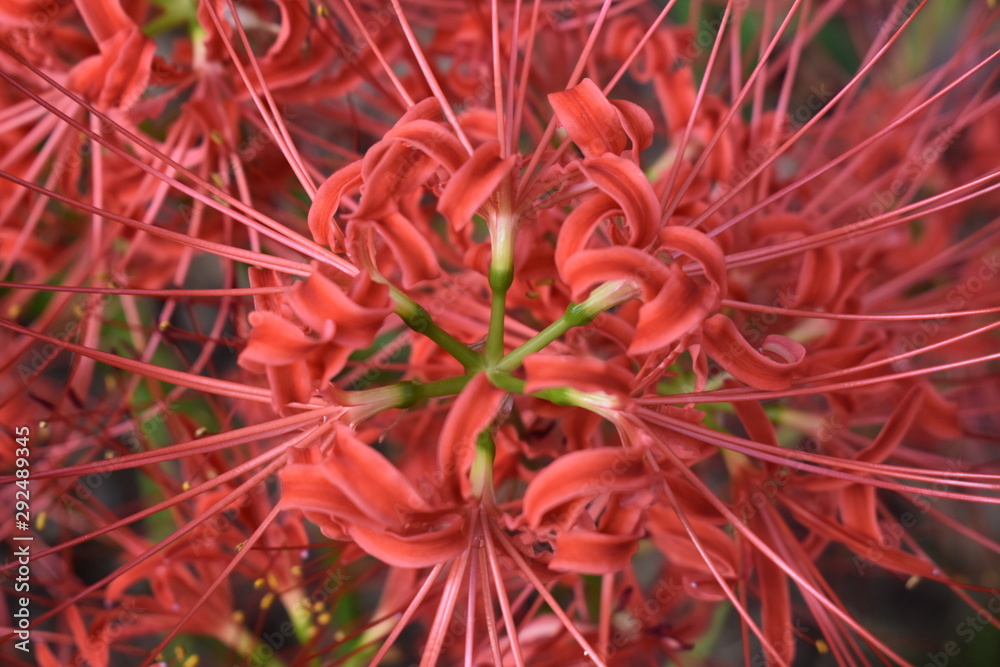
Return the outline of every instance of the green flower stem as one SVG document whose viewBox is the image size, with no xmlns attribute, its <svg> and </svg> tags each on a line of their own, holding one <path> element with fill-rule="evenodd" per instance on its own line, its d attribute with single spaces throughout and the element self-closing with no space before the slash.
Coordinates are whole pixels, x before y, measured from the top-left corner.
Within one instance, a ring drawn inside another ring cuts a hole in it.
<svg viewBox="0 0 1000 667">
<path fill-rule="evenodd" d="M 509 372 L 520 366 L 526 356 L 540 351 L 572 328 L 589 324 L 597 315 L 638 295 L 638 289 L 633 285 L 624 281 L 609 281 L 594 289 L 585 301 L 579 304 L 570 304 L 562 316 L 540 332 L 505 356 L 496 364 L 495 370 Z"/>
<path fill-rule="evenodd" d="M 413 399 L 414 403 L 437 397 L 455 395 L 459 394 L 468 383 L 472 379 L 473 375 L 466 375 L 456 376 L 423 384 L 414 382 L 410 382 Z"/>
<path fill-rule="evenodd" d="M 487 368 L 491 368 L 503 358 L 506 302 L 506 295 L 513 282 L 513 255 L 516 220 L 511 213 L 511 201 L 510 183 L 508 180 L 502 188 L 500 212 L 496 221 L 491 230 L 491 243 L 492 255 L 489 270 L 488 279 L 492 294 L 491 301 L 491 314 L 485 350 Z"/>
<path fill-rule="evenodd" d="M 371 408 L 371 416 L 387 409 L 409 408 L 422 401 L 437 397 L 458 394 L 471 379 L 473 375 L 462 375 L 426 383 L 412 381 L 403 381 L 385 386 L 363 390 L 342 392 L 337 399 L 348 406 L 365 406 Z"/>
<path fill-rule="evenodd" d="M 493 385 L 508 392 L 516 394 L 523 394 L 526 385 L 525 381 L 514 377 L 506 372 L 495 372 L 488 372 L 488 378 Z"/>
<path fill-rule="evenodd" d="M 395 305 L 395 311 L 408 327 L 432 340 L 469 370 L 482 368 L 482 357 L 467 346 L 439 327 L 432 319 L 427 311 L 421 306 L 395 287 L 390 286 L 390 293 Z"/>
<path fill-rule="evenodd" d="M 527 395 L 545 400 L 557 405 L 581 407 L 602 414 L 608 410 L 616 410 L 620 408 L 616 399 L 600 392 L 589 393 L 580 391 L 571 387 L 555 387 L 537 391 Z M 494 386 L 512 393 L 525 394 L 526 381 L 513 377 L 508 372 L 493 371 L 488 373 L 488 378 Z"/>
<path fill-rule="evenodd" d="M 503 356 L 506 301 L 506 295 L 513 281 L 513 274 L 511 266 L 505 270 L 494 265 L 489 268 L 489 282 L 492 293 L 491 302 L 491 314 L 485 352 L 487 367 L 491 367 L 499 362 Z"/>
<path fill-rule="evenodd" d="M 589 322 L 577 322 L 580 305 L 576 304 L 570 304 L 563 316 L 562 316 L 533 337 L 503 357 L 496 366 L 496 370 L 508 372 L 520 366 L 526 356 L 542 350 L 573 327 L 584 325 Z"/>
</svg>

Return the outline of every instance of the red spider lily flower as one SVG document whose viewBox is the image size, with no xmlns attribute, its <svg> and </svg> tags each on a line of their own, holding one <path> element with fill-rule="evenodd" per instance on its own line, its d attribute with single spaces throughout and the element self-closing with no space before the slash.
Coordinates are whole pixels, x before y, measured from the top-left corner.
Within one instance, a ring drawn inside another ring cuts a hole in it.
<svg viewBox="0 0 1000 667">
<path fill-rule="evenodd" d="M 9 555 L 30 542 L 30 564 L 8 557 L 0 656 L 14 664 L 322 664 L 623 665 L 734 659 L 727 645 L 741 645 L 743 664 L 939 662 L 956 626 L 897 624 L 898 609 L 930 608 L 996 625 L 988 561 L 1000 551 L 993 528 L 1000 481 L 994 462 L 1000 229 L 996 216 L 997 19 L 993 3 L 867 3 L 758 0 L 720 3 L 552 2 L 205 0 L 12 3 L 0 7 L 0 333 L 1 496 L 19 514 L 0 531 Z"/>
</svg>

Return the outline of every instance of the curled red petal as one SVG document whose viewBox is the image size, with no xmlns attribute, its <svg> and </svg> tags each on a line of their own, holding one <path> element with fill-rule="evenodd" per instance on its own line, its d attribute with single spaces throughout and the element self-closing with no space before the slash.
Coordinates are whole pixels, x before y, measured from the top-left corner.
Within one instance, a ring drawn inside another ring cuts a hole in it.
<svg viewBox="0 0 1000 667">
<path fill-rule="evenodd" d="M 135 23 L 123 9 L 120 0 L 89 0 L 85 2 L 76 2 L 77 8 L 85 22 L 89 31 L 100 44 L 112 39 L 115 34 L 121 31 L 136 27 Z"/>
<path fill-rule="evenodd" d="M 272 405 L 277 412 L 290 403 L 295 402 L 307 403 L 313 392 L 313 374 L 309 365 L 304 359 L 291 364 L 279 366 L 266 366 L 265 371 L 272 394 Z"/>
<path fill-rule="evenodd" d="M 247 345 L 240 355 L 239 361 L 242 366 L 246 361 L 268 366 L 277 366 L 286 365 L 302 359 L 317 348 L 321 342 L 307 336 L 298 326 L 273 313 L 256 311 L 249 315 L 249 321 L 253 328 Z M 326 332 L 327 336 L 332 335 L 332 323 Z"/>
<path fill-rule="evenodd" d="M 656 296 L 641 307 L 634 337 L 628 349 L 629 354 L 634 355 L 643 354 L 666 348 L 703 323 L 711 308 L 711 295 L 706 299 L 705 290 L 686 275 L 676 265 L 672 265 L 669 278 Z"/>
<path fill-rule="evenodd" d="M 326 475 L 335 486 L 378 525 L 393 530 L 401 530 L 413 514 L 429 512 L 433 509 L 420 495 L 412 484 L 387 458 L 354 435 L 352 429 L 338 424 L 337 437 L 330 464 L 324 467 Z M 372 493 L 372 489 L 378 489 L 378 493 Z"/>
<path fill-rule="evenodd" d="M 661 248 L 680 252 L 699 263 L 703 268 L 710 285 L 714 290 L 716 299 L 720 300 L 725 297 L 727 291 L 726 268 L 725 256 L 721 247 L 712 239 L 702 232 L 688 227 L 680 226 L 670 226 L 660 230 L 659 237 Z"/>
<path fill-rule="evenodd" d="M 625 492 L 646 489 L 651 485 L 651 475 L 644 463 L 641 451 L 610 447 L 571 452 L 561 456 L 537 474 L 525 492 L 522 505 L 524 517 L 530 526 L 537 528 L 548 515 L 575 500 L 592 498 L 610 492 Z"/>
<path fill-rule="evenodd" d="M 650 300 L 656 296 L 670 276 L 667 266 L 650 254 L 630 247 L 612 247 L 599 250 L 580 251 L 568 258 L 560 270 L 561 277 L 569 284 L 574 300 L 579 300 L 586 297 L 592 287 L 599 283 L 614 280 L 625 280 L 634 282 L 642 291 L 644 301 Z"/>
<path fill-rule="evenodd" d="M 72 69 L 68 81 L 69 87 L 77 90 L 95 102 L 97 108 L 108 109 L 114 107 L 127 109 L 133 106 L 143 94 L 149 81 L 156 44 L 148 38 L 133 24 L 112 34 L 100 42 L 101 53 L 83 60 Z"/>
<path fill-rule="evenodd" d="M 397 212 L 370 223 L 389 246 L 402 274 L 401 281 L 404 287 L 409 288 L 422 281 L 434 278 L 440 274 L 441 270 L 435 251 L 425 236 L 403 215 Z"/>
<path fill-rule="evenodd" d="M 608 152 L 619 156 L 624 150 L 627 143 L 627 136 L 623 128 L 617 111 L 591 79 L 586 78 L 577 85 L 570 89 L 550 94 L 548 98 L 560 122 L 565 128 L 570 138 L 580 149 L 586 157 L 598 157 Z"/>
<path fill-rule="evenodd" d="M 883 533 L 878 521 L 878 513 L 875 487 L 858 484 L 851 484 L 842 490 L 840 500 L 840 513 L 843 524 L 846 528 L 853 530 L 864 539 L 874 541 L 877 545 L 883 541 Z"/>
<path fill-rule="evenodd" d="M 615 208 L 614 200 L 605 194 L 601 193 L 585 200 L 568 215 L 560 227 L 555 252 L 555 263 L 564 279 L 563 269 L 568 259 L 586 248 L 587 242 L 600 222 Z"/>
<path fill-rule="evenodd" d="M 373 284 L 367 276 L 359 277 L 358 281 L 363 287 L 362 294 L 370 306 L 358 302 L 332 281 L 321 274 L 315 273 L 305 281 L 299 282 L 288 296 L 289 303 L 303 323 L 316 331 L 323 331 L 328 321 L 335 325 L 333 340 L 338 343 L 358 349 L 366 347 L 372 343 L 379 329 L 393 309 L 389 299 L 388 288 L 380 284 Z"/>
<path fill-rule="evenodd" d="M 427 567 L 451 560 L 467 548 L 468 538 L 465 533 L 465 524 L 461 521 L 455 521 L 444 529 L 431 532 L 424 532 L 409 536 L 403 536 L 358 525 L 350 526 L 348 530 L 351 537 L 364 551 L 385 563 L 398 567 L 415 568 Z"/>
<path fill-rule="evenodd" d="M 624 100 L 609 100 L 618 113 L 621 124 L 633 146 L 631 158 L 638 163 L 638 153 L 651 145 L 654 132 L 654 127 L 651 117 L 640 105 Z"/>
<path fill-rule="evenodd" d="M 708 315 L 717 308 L 726 292 L 726 266 L 723 252 L 716 242 L 700 231 L 680 226 L 670 226 L 659 231 L 659 241 L 661 249 L 679 252 L 695 260 L 702 267 L 708 282 L 705 286 L 698 283 L 684 272 L 678 264 L 670 265 L 670 277 L 656 296 L 643 305 L 640 310 L 635 337 L 629 348 L 629 354 L 642 354 L 665 348 L 700 326 Z"/>
<path fill-rule="evenodd" d="M 248 279 L 251 287 L 257 288 L 264 287 L 276 287 L 284 285 L 281 276 L 272 269 L 262 269 L 255 267 L 248 267 Z M 284 304 L 284 297 L 280 294 L 254 294 L 254 310 L 259 311 L 266 311 L 281 314 Z"/>
<path fill-rule="evenodd" d="M 281 485 L 281 503 L 283 507 L 326 516 L 338 524 L 368 524 L 372 522 L 367 513 L 351 500 L 331 479 L 322 465 L 307 463 L 289 464 L 281 470 L 278 475 Z"/>
<path fill-rule="evenodd" d="M 660 227 L 660 209 L 658 200 L 650 183 L 641 170 L 634 162 L 615 155 L 605 155 L 601 157 L 586 159 L 581 163 L 581 171 L 602 191 L 611 197 L 622 211 L 629 229 L 628 245 L 640 248 L 648 246 L 656 237 L 657 231 Z"/>
<path fill-rule="evenodd" d="M 384 139 L 367 151 L 362 161 L 362 182 L 358 207 L 349 217 L 353 219 L 381 219 L 398 211 L 400 199 L 426 182 L 439 167 L 435 160 L 425 154 L 402 143 L 389 139 Z"/>
<path fill-rule="evenodd" d="M 110 642 L 101 640 L 101 634 L 91 634 L 87 629 L 82 615 L 76 605 L 70 605 L 66 610 L 66 617 L 75 645 L 76 650 L 79 651 L 78 657 L 83 658 L 86 664 L 96 667 L 108 665 Z"/>
<path fill-rule="evenodd" d="M 842 264 L 840 254 L 837 249 L 829 247 L 816 248 L 805 252 L 794 299 L 789 305 L 794 308 L 813 307 L 825 306 L 836 298 L 840 286 L 841 270 Z"/>
<path fill-rule="evenodd" d="M 308 213 L 308 225 L 313 238 L 317 243 L 324 244 L 338 250 L 343 248 L 344 234 L 333 218 L 339 208 L 341 198 L 347 193 L 358 188 L 361 182 L 362 161 L 358 160 L 334 172 L 319 188 Z"/>
<path fill-rule="evenodd" d="M 469 156 L 454 132 L 443 125 L 429 120 L 418 119 L 407 122 L 398 123 L 385 135 L 385 139 L 395 139 L 421 151 L 446 169 L 450 173 L 456 172 Z"/>
<path fill-rule="evenodd" d="M 647 529 L 652 538 L 671 562 L 681 569 L 710 575 L 710 569 L 674 510 L 660 505 L 653 505 L 647 512 Z M 684 513 L 695 535 L 721 575 L 726 578 L 734 577 L 737 571 L 738 553 L 735 541 L 722 529 L 705 521 L 698 517 Z"/>
<path fill-rule="evenodd" d="M 706 320 L 704 327 L 704 345 L 709 355 L 734 377 L 756 389 L 769 390 L 778 390 L 786 388 L 791 384 L 794 374 L 805 357 L 805 348 L 800 344 L 783 336 L 771 335 L 766 338 L 760 352 L 756 350 L 741 336 L 732 320 L 720 313 Z M 764 355 L 762 351 L 768 351 L 782 359 L 778 361 Z"/>
<path fill-rule="evenodd" d="M 587 530 L 577 529 L 561 532 L 555 540 L 553 557 L 549 564 L 549 568 L 556 571 L 597 575 L 617 573 L 627 568 L 638 549 L 638 539 L 641 534 L 627 535 L 613 535 Z"/>
<path fill-rule="evenodd" d="M 762 608 L 761 612 L 763 633 L 786 663 L 791 664 L 795 653 L 795 642 L 787 641 L 793 631 L 792 608 L 789 592 L 788 578 L 784 571 L 767 555 L 755 549 L 752 553 L 758 581 L 767 583 L 758 587 Z"/>
<path fill-rule="evenodd" d="M 855 456 L 856 460 L 872 463 L 881 463 L 896 449 L 924 408 L 925 387 L 916 384 L 903 396 L 875 439 L 871 444 Z"/>
<path fill-rule="evenodd" d="M 445 186 L 438 202 L 438 210 L 451 224 L 454 229 L 460 230 L 467 226 L 478 209 L 493 196 L 502 181 L 510 172 L 516 161 L 515 155 L 501 159 L 499 142 L 493 141 L 477 147 L 473 154 L 453 175 Z"/>
</svg>

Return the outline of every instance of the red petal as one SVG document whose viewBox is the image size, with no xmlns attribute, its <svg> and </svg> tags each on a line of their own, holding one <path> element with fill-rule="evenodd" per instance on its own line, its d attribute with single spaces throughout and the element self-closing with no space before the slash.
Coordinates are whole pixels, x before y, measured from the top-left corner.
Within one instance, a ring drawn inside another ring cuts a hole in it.
<svg viewBox="0 0 1000 667">
<path fill-rule="evenodd" d="M 710 573 L 709 567 L 695 546 L 683 525 L 672 508 L 654 505 L 647 512 L 647 528 L 653 539 L 670 561 L 676 564 L 680 568 L 701 573 Z M 712 563 L 723 577 L 728 578 L 735 576 L 737 569 L 737 548 L 733 538 L 720 528 L 689 514 L 685 513 L 694 533 L 705 550 L 712 559 Z"/>
<path fill-rule="evenodd" d="M 795 653 L 795 642 L 788 639 L 793 636 L 792 610 L 789 592 L 788 578 L 783 570 L 769 557 L 755 548 L 753 554 L 761 603 L 762 629 L 765 636 L 786 663 L 791 664 Z"/>
<path fill-rule="evenodd" d="M 635 491 L 649 488 L 651 484 L 651 475 L 642 460 L 642 452 L 617 448 L 597 448 L 564 454 L 538 473 L 528 486 L 523 498 L 523 514 L 529 525 L 537 528 L 545 517 L 561 507 L 579 499 L 590 499 L 605 493 Z"/>
<path fill-rule="evenodd" d="M 334 172 L 320 187 L 308 213 L 308 223 L 311 234 L 316 242 L 338 250 L 343 248 L 344 234 L 333 218 L 339 208 L 340 200 L 345 194 L 358 188 L 361 183 L 362 161 L 358 160 Z"/>
<path fill-rule="evenodd" d="M 296 325 L 273 313 L 256 311 L 249 315 L 249 321 L 253 328 L 247 345 L 238 358 L 242 366 L 244 362 L 253 362 L 264 365 L 273 366 L 287 365 L 302 359 L 317 348 L 320 342 L 310 338 Z M 332 324 L 328 330 L 332 333 Z"/>
<path fill-rule="evenodd" d="M 85 663 L 94 667 L 102 667 L 108 664 L 110 645 L 109 640 L 101 641 L 99 635 L 91 635 L 84 624 L 83 617 L 76 605 L 70 605 L 66 610 L 66 617 L 76 648 L 79 652 L 78 657 L 84 658 Z"/>
<path fill-rule="evenodd" d="M 875 487 L 858 484 L 852 484 L 843 489 L 840 501 L 840 512 L 843 525 L 861 536 L 878 544 L 882 542 L 883 536 L 877 517 L 876 494 Z"/>
<path fill-rule="evenodd" d="M 629 566 L 632 558 L 638 550 L 638 539 L 641 535 L 610 535 L 592 531 L 578 529 L 561 532 L 555 541 L 553 558 L 549 563 L 549 568 L 556 571 L 598 575 L 620 572 Z"/>
<path fill-rule="evenodd" d="M 399 123 L 384 135 L 386 139 L 395 139 L 421 151 L 446 169 L 450 173 L 454 174 L 469 156 L 459 140 L 452 131 L 441 124 L 430 120 L 415 120 L 407 122 Z"/>
<path fill-rule="evenodd" d="M 880 431 L 874 442 L 855 456 L 856 460 L 872 463 L 880 463 L 890 456 L 910 429 L 922 410 L 925 394 L 923 386 L 917 385 L 912 388 L 900 399 L 899 403 Z"/>
<path fill-rule="evenodd" d="M 380 219 L 397 212 L 399 199 L 421 186 L 437 171 L 438 166 L 432 158 L 399 142 L 388 139 L 384 139 L 368 150 L 362 162 L 362 182 L 358 209 L 348 217 L 352 219 Z"/>
<path fill-rule="evenodd" d="M 580 149 L 586 157 L 597 157 L 609 152 L 619 156 L 626 148 L 627 138 L 617 111 L 591 79 L 587 78 L 571 89 L 550 94 L 548 98 L 560 122 L 565 128 L 570 138 Z"/>
<path fill-rule="evenodd" d="M 680 252 L 699 263 L 703 268 L 710 285 L 715 291 L 717 299 L 725 298 L 727 290 L 726 267 L 725 257 L 721 247 L 712 239 L 700 231 L 682 226 L 670 226 L 662 229 L 659 234 L 661 248 Z"/>
<path fill-rule="evenodd" d="M 366 552 L 387 564 L 399 567 L 414 568 L 428 567 L 454 559 L 460 553 L 467 548 L 468 539 L 465 533 L 465 525 L 463 521 L 456 521 L 444 529 L 433 532 L 425 532 L 410 536 L 402 536 L 359 526 L 351 526 L 348 531 L 353 540 Z"/>
<path fill-rule="evenodd" d="M 734 377 L 755 388 L 765 390 L 779 390 L 790 386 L 795 372 L 805 357 L 805 349 L 802 345 L 783 336 L 770 335 L 765 340 L 762 349 L 782 357 L 784 361 L 776 361 L 753 349 L 739 333 L 734 323 L 726 316 L 718 314 L 706 320 L 704 328 L 704 345 L 709 355 Z"/>
<path fill-rule="evenodd" d="M 501 182 L 510 172 L 516 161 L 516 156 L 510 156 L 504 159 L 499 159 L 499 142 L 492 141 L 477 148 L 472 155 L 453 175 L 445 186 L 438 202 L 438 209 L 457 231 L 467 226 L 478 209 L 495 194 Z"/>
<path fill-rule="evenodd" d="M 805 251 L 794 299 L 789 306 L 795 308 L 824 306 L 834 300 L 840 287 L 841 269 L 841 260 L 839 252 L 835 248 L 825 247 Z"/>
<path fill-rule="evenodd" d="M 337 436 L 332 458 L 325 468 L 326 474 L 336 488 L 374 520 L 377 525 L 396 530 L 401 529 L 413 514 L 429 512 L 433 509 L 420 495 L 407 478 L 386 458 L 370 446 L 354 436 L 353 431 L 345 426 L 338 425 Z M 373 494 L 372 489 L 379 489 Z"/>
<path fill-rule="evenodd" d="M 330 479 L 322 465 L 314 464 L 290 464 L 281 470 L 278 475 L 281 483 L 281 505 L 287 508 L 326 515 L 337 522 L 350 524 L 373 523 L 366 513 L 343 493 Z"/>
<path fill-rule="evenodd" d="M 392 250 L 393 255 L 402 273 L 401 281 L 404 287 L 409 288 L 419 282 L 439 276 L 441 270 L 435 251 L 428 241 L 407 218 L 400 213 L 395 213 L 372 223 Z"/>
<path fill-rule="evenodd" d="M 599 158 L 585 159 L 581 165 L 581 171 L 602 191 L 611 197 L 623 212 L 630 231 L 628 245 L 639 248 L 645 248 L 654 240 L 661 221 L 661 214 L 658 200 L 649 181 L 639 167 L 633 162 L 615 155 L 606 155 Z"/>
<path fill-rule="evenodd" d="M 586 199 L 569 214 L 560 226 L 555 253 L 555 263 L 565 280 L 563 272 L 565 263 L 579 252 L 585 249 L 588 241 L 598 224 L 608 216 L 615 208 L 614 200 L 603 194 L 599 194 Z"/>
<path fill-rule="evenodd" d="M 299 282 L 288 296 L 288 301 L 302 321 L 315 331 L 322 331 L 328 322 L 333 322 L 335 326 L 333 341 L 358 349 L 366 347 L 372 343 L 379 329 L 393 309 L 389 302 L 388 289 L 384 285 L 372 284 L 366 275 L 357 279 L 361 285 L 371 286 L 366 295 L 369 303 L 382 305 L 375 307 L 367 307 L 354 300 L 332 281 L 318 273 L 314 273 L 305 281 Z"/>
<path fill-rule="evenodd" d="M 654 125 L 649 115 L 641 106 L 625 100 L 611 100 L 610 102 L 615 108 L 618 113 L 620 121 L 633 146 L 632 157 L 633 161 L 638 162 L 638 153 L 651 145 L 654 132 Z"/>
<path fill-rule="evenodd" d="M 272 392 L 272 404 L 275 410 L 280 410 L 291 402 L 307 402 L 313 393 L 313 375 L 306 361 L 300 361 L 289 365 L 279 366 L 267 366 L 265 370 L 269 386 Z"/>
<path fill-rule="evenodd" d="M 284 285 L 277 273 L 271 269 L 262 269 L 255 267 L 248 267 L 248 277 L 250 286 L 255 288 L 264 287 L 275 287 Z M 259 311 L 265 311 L 280 314 L 285 300 L 281 294 L 254 294 L 254 310 Z"/>
<path fill-rule="evenodd" d="M 644 302 L 650 300 L 656 296 L 670 276 L 667 266 L 648 253 L 629 247 L 611 247 L 600 250 L 580 251 L 568 258 L 560 270 L 560 275 L 570 286 L 574 300 L 585 298 L 590 288 L 599 283 L 614 280 L 627 280 L 635 282 L 642 289 Z"/>
<path fill-rule="evenodd" d="M 635 336 L 627 351 L 631 355 L 643 354 L 666 348 L 703 323 L 711 308 L 711 294 L 706 295 L 705 291 L 682 271 L 679 266 L 672 265 L 669 279 L 656 296 L 640 308 Z"/>
<path fill-rule="evenodd" d="M 89 31 L 100 44 L 112 38 L 119 31 L 137 27 L 123 9 L 119 0 L 89 0 L 85 2 L 76 2 L 77 8 L 85 22 Z"/>
</svg>

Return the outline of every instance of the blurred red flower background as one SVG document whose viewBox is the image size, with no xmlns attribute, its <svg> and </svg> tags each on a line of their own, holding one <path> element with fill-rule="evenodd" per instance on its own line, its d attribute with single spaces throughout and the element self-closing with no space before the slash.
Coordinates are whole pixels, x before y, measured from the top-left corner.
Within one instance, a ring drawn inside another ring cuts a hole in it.
<svg viewBox="0 0 1000 667">
<path fill-rule="evenodd" d="M 2 526 L 5 555 L 0 653 L 7 665 L 591 665 L 994 664 L 1000 653 L 1000 478 L 996 450 L 1000 428 L 1000 196 L 1000 11 L 991 2 L 803 0 L 531 0 L 18 0 L 0 6 L 0 334 L 1 494 L 14 516 Z"/>
</svg>

